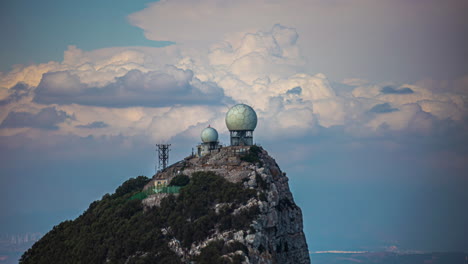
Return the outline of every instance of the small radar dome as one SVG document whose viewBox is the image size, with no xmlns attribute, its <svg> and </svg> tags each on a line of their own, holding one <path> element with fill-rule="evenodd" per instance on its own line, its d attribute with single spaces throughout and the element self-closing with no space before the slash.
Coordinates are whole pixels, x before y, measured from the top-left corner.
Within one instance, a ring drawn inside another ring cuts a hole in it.
<svg viewBox="0 0 468 264">
<path fill-rule="evenodd" d="M 201 139 L 203 143 L 217 142 L 218 140 L 218 134 L 217 130 L 209 126 L 201 131 Z"/>
<path fill-rule="evenodd" d="M 250 106 L 243 104 L 238 104 L 229 109 L 226 115 L 225 121 L 228 129 L 231 131 L 252 131 L 256 128 L 257 122 L 257 116 L 255 111 Z"/>
</svg>

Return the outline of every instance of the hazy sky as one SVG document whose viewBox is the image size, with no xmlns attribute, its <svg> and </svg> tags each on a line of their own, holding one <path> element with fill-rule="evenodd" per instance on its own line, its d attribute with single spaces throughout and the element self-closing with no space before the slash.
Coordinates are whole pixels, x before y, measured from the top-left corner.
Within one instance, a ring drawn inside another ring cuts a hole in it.
<svg viewBox="0 0 468 264">
<path fill-rule="evenodd" d="M 257 111 L 259 122 L 254 137 L 278 162 L 287 175 L 296 201 L 302 209 L 309 250 L 383 250 L 396 247 L 403 250 L 445 251 L 468 250 L 468 97 L 468 37 L 467 2 L 460 0 L 439 1 L 306 0 L 242 0 L 236 1 L 202 0 L 134 1 L 114 0 L 98 1 L 19 0 L 0 3 L 0 158 L 0 233 L 45 232 L 62 220 L 75 218 L 93 201 L 112 191 L 126 179 L 140 175 L 153 176 L 156 156 L 154 143 L 172 142 L 171 163 L 187 156 L 199 141 L 199 132 L 209 124 L 217 129 L 224 143 L 229 142 L 224 116 L 229 107 L 237 103 L 247 103 Z"/>
</svg>

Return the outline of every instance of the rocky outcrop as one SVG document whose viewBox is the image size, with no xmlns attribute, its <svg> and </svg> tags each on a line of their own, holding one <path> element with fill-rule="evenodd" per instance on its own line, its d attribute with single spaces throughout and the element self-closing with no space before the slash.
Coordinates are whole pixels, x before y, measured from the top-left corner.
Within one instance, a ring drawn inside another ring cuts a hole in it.
<svg viewBox="0 0 468 264">
<path fill-rule="evenodd" d="M 258 207 L 258 214 L 254 219 L 249 228 L 245 230 L 230 230 L 222 232 L 216 230 L 203 241 L 192 244 L 190 248 L 183 248 L 175 238 L 169 243 L 169 247 L 185 261 L 200 253 L 203 248 L 207 246 L 209 242 L 222 240 L 227 244 L 239 242 L 247 247 L 247 253 L 240 251 L 233 253 L 242 255 L 245 259 L 243 263 L 273 263 L 290 264 L 310 263 L 308 249 L 303 230 L 302 213 L 300 208 L 295 203 L 289 188 L 287 176 L 281 170 L 275 161 L 264 149 L 255 147 L 257 151 L 253 152 L 247 147 L 225 147 L 203 157 L 191 156 L 171 166 L 155 175 L 152 181 L 146 185 L 145 189 L 154 186 L 154 181 L 158 179 L 171 179 L 180 173 L 190 176 L 195 172 L 202 171 L 211 171 L 234 183 L 242 183 L 245 188 L 257 190 L 257 198 L 251 198 L 247 203 L 236 208 L 232 214 L 248 208 Z M 165 194 L 154 194 L 142 201 L 146 207 L 157 206 Z M 224 204 L 217 204 L 215 208 L 222 208 Z M 232 254 L 225 256 L 231 259 Z"/>
</svg>

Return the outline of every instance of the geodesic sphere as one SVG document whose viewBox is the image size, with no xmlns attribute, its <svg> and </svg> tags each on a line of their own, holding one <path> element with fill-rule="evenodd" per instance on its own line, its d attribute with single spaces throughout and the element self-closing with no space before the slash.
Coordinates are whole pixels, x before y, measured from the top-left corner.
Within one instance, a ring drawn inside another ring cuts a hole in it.
<svg viewBox="0 0 468 264">
<path fill-rule="evenodd" d="M 250 106 L 243 104 L 238 104 L 234 106 L 227 112 L 225 120 L 227 127 L 230 131 L 241 130 L 249 130 L 253 131 L 256 127 L 257 123 L 257 117 L 256 113 Z"/>
<path fill-rule="evenodd" d="M 206 127 L 208 128 L 203 129 L 201 133 L 201 139 L 203 143 L 216 142 L 218 139 L 218 133 L 215 128 L 210 127 Z"/>
</svg>

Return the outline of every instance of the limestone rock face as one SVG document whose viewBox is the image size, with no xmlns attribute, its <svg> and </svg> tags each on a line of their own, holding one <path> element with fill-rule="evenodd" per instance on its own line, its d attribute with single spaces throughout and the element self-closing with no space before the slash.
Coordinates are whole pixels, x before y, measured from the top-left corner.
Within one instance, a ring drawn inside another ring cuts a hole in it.
<svg viewBox="0 0 468 264">
<path fill-rule="evenodd" d="M 223 232 L 215 231 L 203 241 L 192 244 L 190 248 L 183 248 L 175 238 L 169 243 L 169 247 L 180 256 L 184 262 L 196 255 L 211 241 L 223 239 L 227 244 L 238 241 L 247 247 L 249 253 L 239 252 L 245 259 L 243 263 L 264 263 L 293 264 L 310 263 L 308 249 L 303 230 L 302 211 L 295 203 L 289 188 L 287 175 L 281 171 L 275 160 L 261 147 L 256 155 L 257 159 L 252 162 L 243 161 L 250 148 L 238 146 L 234 147 L 225 147 L 202 157 L 188 157 L 154 176 L 152 181 L 144 188 L 149 188 L 154 185 L 154 181 L 158 179 L 171 179 L 177 175 L 182 173 L 190 177 L 194 172 L 203 171 L 212 171 L 232 182 L 241 182 L 245 188 L 256 189 L 258 196 L 249 200 L 247 204 L 239 206 L 234 212 L 253 206 L 258 206 L 260 212 L 247 230 L 230 230 Z M 142 201 L 146 207 L 158 206 L 161 194 L 154 194 Z M 224 206 L 219 203 L 215 208 Z"/>
</svg>

